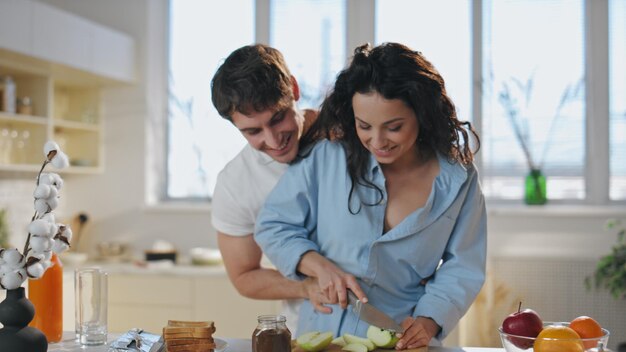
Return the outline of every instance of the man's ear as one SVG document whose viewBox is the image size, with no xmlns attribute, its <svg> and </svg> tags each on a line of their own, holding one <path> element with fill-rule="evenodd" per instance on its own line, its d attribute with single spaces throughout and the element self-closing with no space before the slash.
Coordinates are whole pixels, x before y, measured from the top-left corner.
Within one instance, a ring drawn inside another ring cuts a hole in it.
<svg viewBox="0 0 626 352">
<path fill-rule="evenodd" d="M 291 76 L 292 88 L 294 99 L 296 101 L 298 101 L 300 97 L 300 91 L 298 83 L 295 77 L 293 76 Z"/>
</svg>

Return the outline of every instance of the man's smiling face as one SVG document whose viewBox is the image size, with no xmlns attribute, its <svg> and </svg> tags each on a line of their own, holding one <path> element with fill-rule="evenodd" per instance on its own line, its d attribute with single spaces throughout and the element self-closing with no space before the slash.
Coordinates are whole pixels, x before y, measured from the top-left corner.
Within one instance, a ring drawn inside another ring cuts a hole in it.
<svg viewBox="0 0 626 352">
<path fill-rule="evenodd" d="M 299 140 L 302 134 L 304 123 L 304 116 L 297 110 L 294 99 L 289 99 L 289 102 L 283 102 L 278 104 L 274 107 L 259 112 L 255 111 L 246 114 L 236 111 L 231 116 L 233 124 L 239 129 L 248 142 L 253 148 L 265 153 L 278 162 L 283 163 L 288 163 L 294 160 L 298 152 L 298 146 Z"/>
</svg>

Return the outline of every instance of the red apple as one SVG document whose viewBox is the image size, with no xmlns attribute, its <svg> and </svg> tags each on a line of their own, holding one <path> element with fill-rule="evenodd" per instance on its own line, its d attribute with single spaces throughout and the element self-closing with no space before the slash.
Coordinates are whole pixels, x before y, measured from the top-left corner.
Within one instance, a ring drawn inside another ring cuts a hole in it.
<svg viewBox="0 0 626 352">
<path fill-rule="evenodd" d="M 521 310 L 521 301 L 517 312 L 512 313 L 505 318 L 502 324 L 502 331 L 508 334 L 527 337 L 536 338 L 543 328 L 543 322 L 539 315 L 531 309 L 527 309 Z M 522 349 L 527 349 L 533 346 L 533 340 L 510 337 L 509 340 L 516 346 Z"/>
</svg>

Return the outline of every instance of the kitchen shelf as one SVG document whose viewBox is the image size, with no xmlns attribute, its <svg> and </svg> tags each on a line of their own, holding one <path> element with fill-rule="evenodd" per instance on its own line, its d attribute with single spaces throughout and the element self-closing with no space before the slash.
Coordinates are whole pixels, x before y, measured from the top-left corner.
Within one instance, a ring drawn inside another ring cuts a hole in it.
<svg viewBox="0 0 626 352">
<path fill-rule="evenodd" d="M 8 113 L 0 111 L 0 122 L 8 123 L 25 124 L 35 124 L 46 125 L 48 122 L 46 117 L 40 116 L 28 115 Z"/>
<path fill-rule="evenodd" d="M 31 109 L 26 115 L 0 111 L 0 172 L 38 171 L 43 158 L 43 145 L 49 140 L 54 140 L 69 157 L 70 165 L 63 173 L 87 174 L 103 172 L 104 168 L 104 119 L 102 115 L 102 90 L 111 87 L 128 85 L 134 83 L 135 63 L 135 44 L 133 38 L 118 31 L 47 4 L 31 0 L 0 1 L 0 33 L 14 33 L 9 36 L 0 35 L 0 77 L 9 76 L 15 81 L 16 99 L 30 97 Z"/>
<path fill-rule="evenodd" d="M 13 64 L 4 56 L 0 63 L 0 73 L 11 76 L 16 83 L 16 98 L 29 97 L 32 102 L 32 115 L 25 115 L 6 112 L 0 112 L 0 171 L 39 171 L 39 165 L 43 160 L 43 145 L 49 140 L 54 140 L 69 157 L 70 167 L 64 173 L 88 174 L 101 172 L 103 168 L 103 127 L 100 112 L 100 88 L 73 83 L 67 84 L 63 76 L 58 77 L 54 74 L 43 74 L 37 68 L 29 72 L 23 65 L 22 61 Z"/>
</svg>

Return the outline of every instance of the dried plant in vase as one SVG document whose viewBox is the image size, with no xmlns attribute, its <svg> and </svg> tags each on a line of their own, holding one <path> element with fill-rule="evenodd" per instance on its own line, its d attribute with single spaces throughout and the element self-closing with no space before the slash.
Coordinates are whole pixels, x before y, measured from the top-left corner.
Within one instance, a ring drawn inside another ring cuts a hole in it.
<svg viewBox="0 0 626 352">
<path fill-rule="evenodd" d="M 562 94 L 550 121 L 545 140 L 541 148 L 541 154 L 537 155 L 534 147 L 537 141 L 533 141 L 530 128 L 531 120 L 531 103 L 533 96 L 534 77 L 531 75 L 526 82 L 513 78 L 502 83 L 502 88 L 499 93 L 498 99 L 513 130 L 515 138 L 523 152 L 529 171 L 525 181 L 525 202 L 530 205 L 541 205 L 547 202 L 546 181 L 543 168 L 545 159 L 553 141 L 552 135 L 558 122 L 564 115 L 563 110 L 571 103 L 582 98 L 583 90 L 583 84 L 582 79 L 572 85 L 567 85 Z"/>
<path fill-rule="evenodd" d="M 61 151 L 57 143 L 50 141 L 44 145 L 45 159 L 36 178 L 36 186 L 34 192 L 34 205 L 35 211 L 28 228 L 28 235 L 22 251 L 16 248 L 0 248 L 0 288 L 10 290 L 18 288 L 29 278 L 37 279 L 43 276 L 44 272 L 51 266 L 51 258 L 53 253 L 61 253 L 69 248 L 72 232 L 69 226 L 56 222 L 54 212 L 58 205 L 59 192 L 63 186 L 63 180 L 57 173 L 43 173 L 48 164 L 52 164 L 56 169 L 66 168 L 69 164 L 67 155 Z"/>
</svg>

